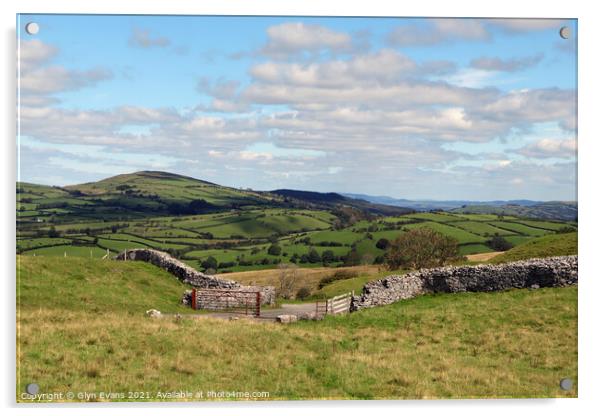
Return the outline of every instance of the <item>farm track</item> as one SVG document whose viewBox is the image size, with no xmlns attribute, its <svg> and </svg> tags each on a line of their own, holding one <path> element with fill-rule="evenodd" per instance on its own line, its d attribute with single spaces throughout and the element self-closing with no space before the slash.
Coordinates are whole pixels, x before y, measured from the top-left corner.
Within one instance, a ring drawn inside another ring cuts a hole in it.
<svg viewBox="0 0 602 416">
<path fill-rule="evenodd" d="M 488 252 L 486 253 L 481 253 L 468 255 L 466 256 L 469 261 L 487 261 L 498 255 L 504 253 L 502 252 Z"/>
</svg>

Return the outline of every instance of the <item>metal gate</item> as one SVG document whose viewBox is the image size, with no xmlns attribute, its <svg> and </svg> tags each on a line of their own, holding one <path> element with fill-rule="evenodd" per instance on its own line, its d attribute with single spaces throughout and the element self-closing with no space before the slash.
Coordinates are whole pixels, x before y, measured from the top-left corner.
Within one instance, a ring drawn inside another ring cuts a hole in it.
<svg viewBox="0 0 602 416">
<path fill-rule="evenodd" d="M 259 317 L 261 313 L 261 292 L 257 291 L 232 290 L 224 289 L 197 289 L 192 289 L 191 302 L 192 308 L 196 310 L 202 309 L 238 313 Z"/>
</svg>

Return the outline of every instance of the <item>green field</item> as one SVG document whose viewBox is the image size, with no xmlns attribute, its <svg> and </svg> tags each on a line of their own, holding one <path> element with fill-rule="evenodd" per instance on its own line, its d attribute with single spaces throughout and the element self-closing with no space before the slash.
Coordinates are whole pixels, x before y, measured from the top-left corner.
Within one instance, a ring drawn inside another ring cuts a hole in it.
<svg viewBox="0 0 602 416">
<path fill-rule="evenodd" d="M 148 400 L 156 400 L 156 391 L 267 391 L 271 400 L 304 399 L 377 399 L 577 397 L 577 387 L 567 392 L 559 389 L 558 380 L 568 376 L 577 383 L 577 287 L 515 291 L 493 293 L 467 293 L 424 296 L 352 314 L 284 326 L 270 323 L 205 319 L 152 319 L 144 317 L 144 310 L 154 308 L 167 312 L 188 312 L 178 301 L 185 287 L 170 275 L 148 264 L 69 258 L 65 259 L 19 256 L 17 260 L 17 392 L 23 391 L 25 384 L 35 380 L 45 392 L 153 391 Z M 344 288 L 359 287 L 360 281 L 339 282 Z"/>
<path fill-rule="evenodd" d="M 59 257 L 79 257 L 90 258 L 88 257 L 100 258 L 107 254 L 106 249 L 102 249 L 96 246 L 81 246 L 59 245 L 57 246 L 41 248 L 25 251 L 24 254 L 28 256 Z"/>
<path fill-rule="evenodd" d="M 298 203 L 274 193 L 235 189 L 164 172 L 139 172 L 134 174 L 120 175 L 97 182 L 62 188 L 20 183 L 17 189 L 18 208 L 22 208 L 17 217 L 17 251 L 25 255 L 68 256 L 89 257 L 92 245 L 92 255 L 97 257 L 108 248 L 113 252 L 146 247 L 166 251 L 199 269 L 202 261 L 212 256 L 224 266 L 219 271 L 240 271 L 275 268 L 280 263 L 296 262 L 303 267 L 355 265 L 372 262 L 383 263 L 386 251 L 375 247 L 380 239 L 391 241 L 410 229 L 428 227 L 457 240 L 460 254 L 467 255 L 492 251 L 489 242 L 495 235 L 502 236 L 513 245 L 518 246 L 538 237 L 565 231 L 568 226 L 576 229 L 576 222 L 542 221 L 490 214 L 469 214 L 442 212 L 379 214 L 355 212 L 349 219 L 332 207 L 314 206 L 307 202 Z M 332 251 L 335 259 L 308 262 L 306 258 L 313 249 L 321 255 L 326 251 Z M 267 248 L 275 243 L 282 248 L 280 255 L 267 255 Z M 202 204 L 196 213 L 186 211 L 193 202 Z"/>
<path fill-rule="evenodd" d="M 491 259 L 491 263 L 500 263 L 526 259 L 568 255 L 576 255 L 578 252 L 578 244 L 577 233 L 568 233 L 566 234 L 558 234 L 546 236 L 531 240 Z"/>
<path fill-rule="evenodd" d="M 517 222 L 501 221 L 494 221 L 490 223 L 493 224 L 492 225 L 502 229 L 508 230 L 515 233 L 529 236 L 536 237 L 544 235 L 550 232 L 539 228 L 534 228 Z"/>
</svg>

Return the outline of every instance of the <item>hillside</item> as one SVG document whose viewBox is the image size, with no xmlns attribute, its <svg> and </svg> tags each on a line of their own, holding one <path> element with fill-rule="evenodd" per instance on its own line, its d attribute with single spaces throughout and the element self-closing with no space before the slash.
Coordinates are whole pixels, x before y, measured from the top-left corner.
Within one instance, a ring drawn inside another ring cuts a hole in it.
<svg viewBox="0 0 602 416">
<path fill-rule="evenodd" d="M 568 376 L 577 381 L 577 287 L 485 293 L 447 294 L 421 297 L 347 315 L 285 326 L 267 323 L 205 319 L 151 319 L 143 316 L 148 308 L 182 312 L 175 303 L 182 290 L 175 279 L 150 265 L 143 263 L 19 257 L 17 340 L 18 364 L 17 391 L 22 392 L 25 384 L 33 380 L 53 392 L 82 391 L 94 392 L 161 391 L 268 391 L 271 399 L 359 399 L 394 398 L 575 397 L 578 390 L 561 391 L 557 380 Z M 113 397 L 118 400 L 135 400 L 127 397 Z M 159 400 L 155 395 L 141 400 Z"/>
<path fill-rule="evenodd" d="M 19 311 L 35 310 L 42 307 L 48 310 L 67 311 L 78 311 L 88 313 L 106 313 L 115 312 L 139 315 L 152 307 L 165 312 L 182 313 L 191 313 L 191 309 L 180 305 L 181 296 L 189 286 L 182 283 L 172 275 L 152 265 L 141 262 L 118 262 L 110 260 L 75 258 L 17 256 L 17 284 L 18 288 L 17 307 Z"/>
<path fill-rule="evenodd" d="M 281 191 L 269 192 L 238 189 L 172 173 L 152 171 L 143 171 L 134 173 L 118 175 L 95 182 L 63 187 L 54 187 L 25 183 L 17 183 L 18 223 L 45 220 L 52 215 L 53 221 L 65 219 L 71 222 L 76 221 L 96 219 L 104 221 L 111 219 L 135 219 L 155 216 L 204 214 L 240 210 L 271 208 L 279 208 L 321 210 L 351 209 L 354 216 L 364 217 L 369 214 L 382 215 L 399 215 L 413 211 L 407 209 L 376 204 L 344 197 L 337 194 L 326 194 L 302 191 Z"/>
<path fill-rule="evenodd" d="M 578 216 L 578 207 L 576 202 L 551 201 L 549 202 L 541 202 L 530 205 L 509 204 L 499 205 L 468 205 L 449 211 L 455 213 L 478 214 L 490 214 L 508 216 L 549 220 L 575 221 Z"/>
<path fill-rule="evenodd" d="M 284 197 L 289 202 L 294 202 L 298 205 L 306 204 L 304 208 L 325 209 L 339 209 L 343 207 L 350 207 L 369 214 L 392 216 L 413 213 L 415 210 L 406 207 L 369 202 L 361 199 L 352 198 L 335 193 L 325 193 L 304 191 L 281 189 L 269 192 Z"/>
<path fill-rule="evenodd" d="M 281 189 L 271 192 L 257 192 L 226 187 L 176 174 L 147 171 L 115 176 L 96 182 L 61 188 L 24 183 L 17 184 L 17 253 L 39 256 L 100 258 L 126 249 L 147 247 L 169 252 L 197 269 L 210 269 L 220 273 L 272 269 L 283 263 L 294 263 L 303 268 L 373 265 L 383 264 L 386 250 L 379 240 L 392 240 L 413 228 L 428 227 L 457 240 L 461 255 L 492 252 L 489 242 L 496 233 L 517 246 L 537 237 L 577 229 L 576 222 L 531 220 L 519 217 L 488 214 L 466 214 L 442 212 L 417 213 L 407 209 L 376 204 L 335 194 Z"/>
<path fill-rule="evenodd" d="M 577 233 L 567 233 L 565 234 L 558 234 L 539 237 L 511 249 L 491 259 L 490 263 L 502 263 L 533 258 L 538 258 L 578 254 Z"/>
<path fill-rule="evenodd" d="M 382 204 L 405 207 L 420 211 L 443 210 L 451 210 L 465 206 L 471 206 L 475 205 L 482 206 L 499 206 L 508 205 L 531 206 L 541 202 L 531 200 L 487 201 L 461 200 L 414 200 L 399 198 L 394 198 L 386 196 L 377 196 L 361 194 L 346 193 L 342 195 L 352 198 L 360 199 L 377 204 Z"/>
</svg>

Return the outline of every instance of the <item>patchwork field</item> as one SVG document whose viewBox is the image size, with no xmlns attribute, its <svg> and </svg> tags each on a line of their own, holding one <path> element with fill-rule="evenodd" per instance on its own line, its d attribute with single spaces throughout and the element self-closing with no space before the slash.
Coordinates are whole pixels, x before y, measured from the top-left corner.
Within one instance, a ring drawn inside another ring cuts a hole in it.
<svg viewBox="0 0 602 416">
<path fill-rule="evenodd" d="M 335 205 L 326 206 L 271 193 L 234 189 L 163 172 L 141 172 L 130 175 L 121 175 L 94 183 L 62 188 L 19 183 L 17 197 L 17 252 L 24 255 L 51 256 L 101 257 L 107 254 L 112 255 L 127 249 L 150 248 L 166 251 L 195 268 L 220 273 L 272 269 L 283 263 L 294 263 L 302 268 L 333 267 L 383 264 L 387 243 L 408 231 L 422 227 L 428 227 L 457 240 L 460 254 L 467 255 L 497 251 L 490 241 L 495 236 L 501 236 L 511 245 L 518 246 L 538 237 L 576 230 L 576 223 L 533 220 L 501 215 L 428 212 L 393 215 L 385 210 L 385 214 L 369 214 L 361 209 L 374 209 L 371 205 L 352 208 Z"/>
</svg>

